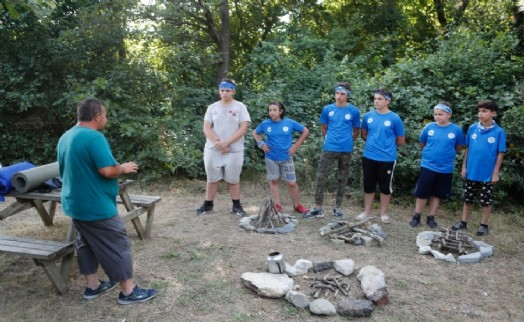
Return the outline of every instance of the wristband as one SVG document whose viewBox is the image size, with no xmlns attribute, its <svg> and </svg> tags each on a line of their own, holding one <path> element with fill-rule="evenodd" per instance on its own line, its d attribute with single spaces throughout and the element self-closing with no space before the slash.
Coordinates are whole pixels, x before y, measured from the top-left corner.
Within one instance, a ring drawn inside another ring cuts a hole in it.
<svg viewBox="0 0 524 322">
<path fill-rule="evenodd" d="M 258 142 L 257 143 L 258 147 L 260 147 L 266 143 L 264 141 L 260 141 Z"/>
</svg>

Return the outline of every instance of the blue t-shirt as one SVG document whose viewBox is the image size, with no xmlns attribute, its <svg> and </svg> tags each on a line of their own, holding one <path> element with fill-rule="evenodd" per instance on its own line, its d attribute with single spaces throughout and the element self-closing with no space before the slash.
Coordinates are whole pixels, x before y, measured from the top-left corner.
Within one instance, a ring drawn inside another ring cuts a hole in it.
<svg viewBox="0 0 524 322">
<path fill-rule="evenodd" d="M 353 105 L 349 104 L 344 107 L 338 107 L 333 103 L 324 107 L 321 113 L 320 120 L 320 124 L 327 124 L 327 129 L 323 147 L 323 151 L 338 152 L 352 152 L 354 143 L 352 136 L 353 136 L 353 128 L 360 128 L 360 111 Z"/>
<path fill-rule="evenodd" d="M 256 134 L 265 134 L 267 138 L 267 144 L 270 150 L 265 156 L 267 158 L 274 161 L 284 161 L 290 159 L 289 150 L 292 145 L 294 131 L 302 133 L 304 129 L 304 126 L 292 119 L 286 118 L 276 122 L 270 119 L 264 121 L 256 127 Z"/>
<path fill-rule="evenodd" d="M 365 157 L 377 161 L 391 162 L 397 160 L 397 153 L 396 138 L 398 137 L 405 136 L 403 123 L 400 117 L 395 113 L 391 111 L 382 115 L 375 110 L 374 110 L 364 115 L 362 123 L 362 131 L 367 131 L 367 137 L 363 155 Z"/>
<path fill-rule="evenodd" d="M 466 145 L 468 146 L 466 166 L 466 178 L 470 180 L 482 182 L 491 182 L 498 154 L 506 152 L 506 135 L 504 130 L 496 124 L 491 129 L 481 129 L 478 122 L 469 127 L 466 138 Z"/>
<path fill-rule="evenodd" d="M 119 164 L 114 158 L 106 138 L 98 131 L 82 126 L 75 126 L 62 135 L 58 143 L 57 153 L 60 175 L 63 181 L 61 200 L 62 207 L 66 215 L 81 221 L 94 221 L 108 219 L 118 215 L 116 203 L 116 197 L 119 190 L 118 179 L 109 179 L 99 174 L 98 169 Z"/>
<path fill-rule="evenodd" d="M 422 157 L 420 166 L 439 173 L 453 173 L 454 167 L 454 162 L 456 155 L 456 147 L 464 145 L 464 135 L 461 128 L 458 125 L 451 123 L 445 126 L 439 126 L 435 121 L 426 125 L 421 132 L 419 141 L 425 145 L 422 151 Z"/>
</svg>

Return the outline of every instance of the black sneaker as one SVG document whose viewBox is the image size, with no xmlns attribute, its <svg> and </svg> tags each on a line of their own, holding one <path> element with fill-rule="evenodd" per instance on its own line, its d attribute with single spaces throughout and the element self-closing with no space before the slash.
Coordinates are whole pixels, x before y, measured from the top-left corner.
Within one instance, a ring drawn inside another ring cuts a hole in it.
<svg viewBox="0 0 524 322">
<path fill-rule="evenodd" d="M 86 286 L 84 293 L 83 298 L 87 300 L 91 300 L 96 298 L 100 295 L 115 288 L 117 283 L 112 281 L 100 281 L 100 284 L 98 288 L 93 290 L 94 289 L 88 288 Z"/>
<path fill-rule="evenodd" d="M 333 212 L 335 216 L 335 217 L 340 218 L 344 217 L 345 215 L 342 210 L 338 207 L 334 207 L 336 208 L 333 208 Z"/>
<path fill-rule="evenodd" d="M 453 231 L 462 230 L 467 230 L 467 223 L 464 223 L 461 221 L 457 223 L 452 226 L 451 228 Z"/>
<path fill-rule="evenodd" d="M 417 214 L 415 214 L 410 222 L 410 226 L 412 227 L 416 227 L 416 226 L 420 225 L 420 223 L 421 215 Z"/>
<path fill-rule="evenodd" d="M 322 208 L 313 208 L 308 212 L 302 215 L 304 219 L 311 218 L 321 218 L 325 216 L 325 215 Z"/>
<path fill-rule="evenodd" d="M 433 228 L 437 227 L 437 223 L 434 218 L 434 216 L 428 216 L 427 219 L 427 225 L 431 228 Z"/>
<path fill-rule="evenodd" d="M 140 303 L 148 301 L 157 295 L 157 291 L 154 289 L 144 289 L 140 288 L 137 286 L 135 286 L 132 292 L 128 295 L 127 296 L 120 292 L 118 300 L 118 303 L 124 305 L 129 304 Z"/>
<path fill-rule="evenodd" d="M 207 213 L 205 212 L 209 212 L 213 211 L 213 206 L 206 206 L 205 203 L 203 205 L 196 210 L 196 215 L 203 215 Z"/>
<path fill-rule="evenodd" d="M 243 217 L 247 215 L 247 213 L 246 213 L 241 205 L 237 205 L 239 206 L 233 206 L 232 209 L 232 213 L 236 214 L 238 216 Z"/>
<path fill-rule="evenodd" d="M 489 234 L 489 228 L 485 226 L 481 226 L 483 225 L 479 226 L 479 228 L 476 233 L 477 236 L 485 236 Z"/>
</svg>

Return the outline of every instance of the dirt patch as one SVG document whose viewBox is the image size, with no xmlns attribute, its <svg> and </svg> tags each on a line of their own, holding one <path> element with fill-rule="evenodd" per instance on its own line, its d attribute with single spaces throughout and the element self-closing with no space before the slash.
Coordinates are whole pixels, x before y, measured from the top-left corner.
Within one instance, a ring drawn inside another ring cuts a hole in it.
<svg viewBox="0 0 524 322">
<path fill-rule="evenodd" d="M 43 270 L 30 260 L 0 254 L 0 321 L 261 321 L 317 321 L 324 318 L 312 315 L 306 310 L 296 308 L 285 301 L 257 297 L 254 292 L 242 286 L 240 277 L 243 272 L 262 272 L 266 270 L 266 257 L 271 251 L 280 250 L 290 264 L 301 258 L 319 262 L 347 258 L 354 259 L 357 268 L 372 264 L 385 272 L 391 304 L 374 308 L 372 321 L 444 321 L 473 318 L 477 321 L 523 321 L 524 281 L 522 266 L 524 259 L 524 214 L 493 212 L 490 224 L 493 234 L 479 239 L 495 246 L 495 254 L 474 265 L 460 265 L 437 261 L 431 256 L 418 255 L 415 240 L 418 233 L 429 228 L 423 226 L 415 229 L 409 226 L 412 206 L 391 205 L 392 224 L 382 226 L 388 238 L 383 247 L 357 247 L 349 244 L 336 245 L 318 233 L 318 229 L 333 219 L 328 206 L 326 218 L 299 220 L 297 231 L 283 235 L 260 234 L 247 231 L 239 227 L 239 218 L 231 213 L 231 202 L 227 193 L 221 189 L 215 203 L 215 213 L 199 217 L 195 217 L 195 209 L 202 203 L 204 182 L 194 181 L 178 182 L 171 185 L 135 187 L 135 192 L 162 196 L 163 200 L 157 206 L 151 240 L 139 241 L 130 222 L 128 228 L 134 251 L 135 277 L 140 285 L 157 288 L 160 294 L 152 302 L 131 306 L 117 305 L 118 290 L 89 302 L 82 299 L 84 284 L 75 263 L 71 276 L 69 292 L 62 296 L 57 295 Z M 27 211 L 0 222 L 0 234 L 56 239 L 65 238 L 68 221 L 59 208 L 54 227 L 44 227 L 35 211 Z M 243 184 L 242 201 L 248 214 L 256 214 L 267 196 L 266 182 L 259 183 Z M 448 227 L 457 220 L 460 211 L 447 212 L 445 205 L 436 218 L 440 227 Z M 361 212 L 361 201 L 350 197 L 342 209 L 349 215 L 354 216 Z M 472 215 L 470 232 L 474 233 L 480 214 L 477 209 Z M 303 191 L 302 200 L 305 205 L 313 205 L 313 195 Z M 340 316 L 325 317 L 329 321 L 347 320 Z M 284 210 L 291 211 L 289 199 L 284 199 Z M 364 294 L 357 291 L 350 293 L 356 298 L 363 298 Z M 325 204 L 329 205 L 334 201 L 328 193 Z"/>
</svg>

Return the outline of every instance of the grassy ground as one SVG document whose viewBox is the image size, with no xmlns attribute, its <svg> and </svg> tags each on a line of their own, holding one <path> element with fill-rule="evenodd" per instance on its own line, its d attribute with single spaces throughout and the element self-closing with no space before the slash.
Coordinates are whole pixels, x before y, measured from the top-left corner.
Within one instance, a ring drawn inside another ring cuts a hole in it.
<svg viewBox="0 0 524 322">
<path fill-rule="evenodd" d="M 298 231 L 285 235 L 265 235 L 247 232 L 238 227 L 238 218 L 230 213 L 231 203 L 228 195 L 221 189 L 216 201 L 214 214 L 196 217 L 193 211 L 202 203 L 204 182 L 193 181 L 134 188 L 137 192 L 164 197 L 156 209 L 152 240 L 140 241 L 129 223 L 128 230 L 133 243 L 136 281 L 142 286 L 158 288 L 159 294 L 152 302 L 131 306 L 117 305 L 117 289 L 92 301 L 82 300 L 84 284 L 75 264 L 72 271 L 69 291 L 64 296 L 57 295 L 42 269 L 29 260 L 0 254 L 0 321 L 300 321 L 344 321 L 349 319 L 340 316 L 320 317 L 292 306 L 284 300 L 260 298 L 252 291 L 242 286 L 240 279 L 241 273 L 266 271 L 266 255 L 275 250 L 280 250 L 290 264 L 301 258 L 316 261 L 334 260 L 352 258 L 358 267 L 374 265 L 385 273 L 390 296 L 390 305 L 376 307 L 369 321 L 524 321 L 524 272 L 522 265 L 524 258 L 524 210 L 517 207 L 507 207 L 515 210 L 495 210 L 490 223 L 492 234 L 479 239 L 495 246 L 495 255 L 476 264 L 462 265 L 438 261 L 429 256 L 418 255 L 415 241 L 416 235 L 428 227 L 411 228 L 408 224 L 412 213 L 412 203 L 394 201 L 390 208 L 393 224 L 382 226 L 387 235 L 386 246 L 368 248 L 334 244 L 318 234 L 318 229 L 334 217 L 328 216 L 320 219 L 300 220 Z M 52 239 L 64 239 L 69 220 L 59 212 L 53 227 L 44 227 L 35 211 L 27 211 L 0 222 L 0 234 Z M 242 201 L 249 214 L 256 214 L 267 195 L 266 182 L 242 184 Z M 438 214 L 438 227 L 448 227 L 459 219 L 460 210 L 456 206 L 445 205 Z M 361 196 L 349 196 L 343 208 L 351 218 L 361 211 Z M 352 287 L 351 298 L 364 298 L 353 275 L 350 279 Z M 470 233 L 474 233 L 480 214 L 476 207 L 471 219 Z M 312 193 L 303 192 L 302 200 L 305 205 L 313 205 Z M 302 278 L 294 279 L 304 292 L 308 287 Z M 326 207 L 332 203 L 332 196 L 327 194 Z M 289 200 L 285 199 L 284 210 L 290 210 Z"/>
</svg>

